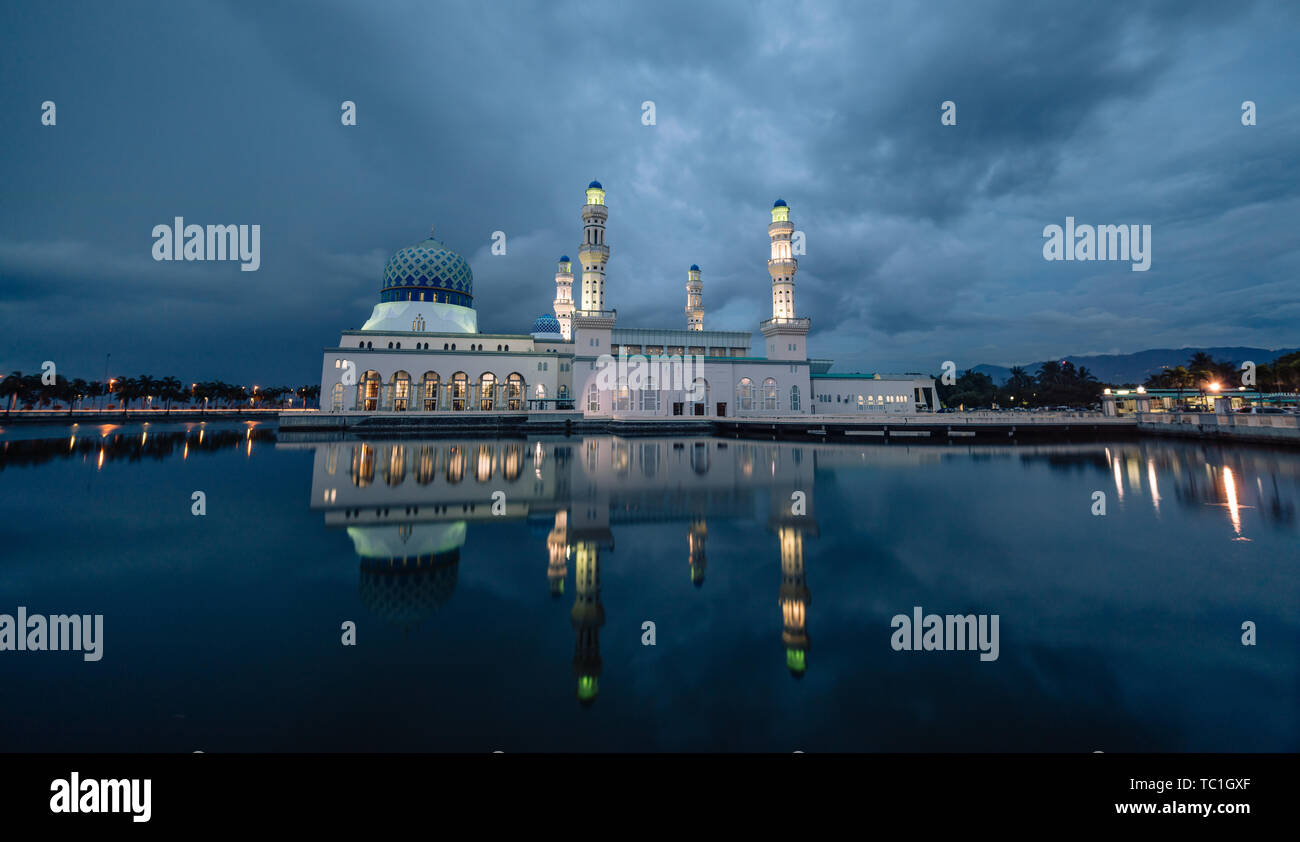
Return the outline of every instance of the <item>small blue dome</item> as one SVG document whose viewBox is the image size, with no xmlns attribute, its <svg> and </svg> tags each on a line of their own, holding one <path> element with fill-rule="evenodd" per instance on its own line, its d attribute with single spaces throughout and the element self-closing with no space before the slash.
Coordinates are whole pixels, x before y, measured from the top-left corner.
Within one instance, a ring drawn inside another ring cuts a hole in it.
<svg viewBox="0 0 1300 842">
<path fill-rule="evenodd" d="M 563 263 L 567 263 L 571 262 L 569 256 L 563 255 L 559 258 L 559 262 Z"/>
<path fill-rule="evenodd" d="M 786 207 L 788 206 L 785 200 L 778 198 L 774 203 L 773 207 Z"/>
<path fill-rule="evenodd" d="M 531 334 L 550 334 L 561 335 L 561 326 L 553 314 L 543 314 L 536 319 L 532 327 Z"/>
<path fill-rule="evenodd" d="M 588 189 L 603 189 L 602 185 L 597 181 L 593 180 L 589 185 Z"/>
<path fill-rule="evenodd" d="M 690 271 L 700 271 L 699 265 L 693 264 L 690 267 Z"/>
</svg>

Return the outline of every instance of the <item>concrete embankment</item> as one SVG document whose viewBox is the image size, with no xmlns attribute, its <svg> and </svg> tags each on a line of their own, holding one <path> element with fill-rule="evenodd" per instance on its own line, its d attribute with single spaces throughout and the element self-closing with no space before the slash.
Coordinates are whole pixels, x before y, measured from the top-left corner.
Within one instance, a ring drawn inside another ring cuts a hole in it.
<svg viewBox="0 0 1300 842">
<path fill-rule="evenodd" d="M 1177 436 L 1194 438 L 1291 445 L 1300 445 L 1300 415 L 1257 415 L 1238 413 L 1143 413 L 1138 416 L 1138 432 L 1143 435 Z"/>
<path fill-rule="evenodd" d="M 652 418 L 621 416 L 587 418 L 580 412 L 546 412 L 366 413 L 284 413 L 280 418 L 280 430 L 294 438 L 330 439 L 344 436 L 478 434 L 488 436 L 526 436 L 532 434 L 606 433 L 625 436 L 701 434 L 748 438 L 842 441 L 890 440 L 911 441 L 999 441 L 1053 438 L 1111 438 L 1135 436 L 1137 425 L 1134 418 L 1108 418 L 1096 413 L 1011 414 L 1006 413 L 834 416 L 805 415 L 780 418 L 728 418 L 685 416 Z"/>
</svg>

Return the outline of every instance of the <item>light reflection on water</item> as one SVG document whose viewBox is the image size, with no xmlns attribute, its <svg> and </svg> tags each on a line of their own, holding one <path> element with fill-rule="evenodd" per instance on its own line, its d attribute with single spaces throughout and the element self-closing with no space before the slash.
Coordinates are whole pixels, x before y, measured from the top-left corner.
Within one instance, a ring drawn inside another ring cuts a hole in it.
<svg viewBox="0 0 1300 842">
<path fill-rule="evenodd" d="M 0 481 L 24 491 L 15 516 L 30 527 L 15 535 L 0 573 L 0 607 L 105 612 L 109 654 L 98 674 L 58 656 L 0 654 L 0 667 L 104 700 L 104 714 L 56 729 L 60 708 L 8 698 L 5 721 L 46 721 L 48 729 L 0 728 L 0 749 L 233 750 L 237 749 L 518 750 L 1297 750 L 1298 682 L 1295 556 L 1300 453 L 1160 440 L 991 446 L 804 443 L 608 437 L 302 442 L 255 425 L 155 425 L 2 440 Z M 893 652 L 888 643 L 892 614 L 928 610 L 1000 614 L 1003 640 L 996 663 L 955 652 Z M 359 646 L 343 648 L 336 631 L 344 619 L 358 622 Z M 1114 490 L 1105 518 L 1089 511 L 1093 492 Z M 1259 623 L 1261 645 L 1241 646 L 1240 624 Z M 208 516 L 189 516 L 189 494 L 206 492 Z M 188 713 L 159 727 L 160 703 Z M 656 623 L 656 646 L 642 646 L 644 621 Z"/>
</svg>

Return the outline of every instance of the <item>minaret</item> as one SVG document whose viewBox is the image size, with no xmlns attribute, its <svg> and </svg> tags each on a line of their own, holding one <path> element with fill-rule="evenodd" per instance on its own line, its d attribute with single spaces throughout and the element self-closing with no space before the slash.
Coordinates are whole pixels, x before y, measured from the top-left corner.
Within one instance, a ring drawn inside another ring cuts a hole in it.
<svg viewBox="0 0 1300 842">
<path fill-rule="evenodd" d="M 791 238 L 795 227 L 789 218 L 789 207 L 783 199 L 777 199 L 771 211 L 772 222 L 769 226 L 771 249 L 768 264 L 772 285 L 772 319 L 790 319 L 795 317 L 794 288 L 794 276 L 797 271 L 797 260 L 793 259 Z"/>
<path fill-rule="evenodd" d="M 605 192 L 598 181 L 592 181 L 586 191 L 587 202 L 582 211 L 584 226 L 584 241 L 579 250 L 582 272 L 581 309 L 585 311 L 605 311 L 605 268 L 610 250 L 605 243 L 605 224 L 608 213 L 605 204 Z"/>
<path fill-rule="evenodd" d="M 572 296 L 573 273 L 570 258 L 566 255 L 560 258 L 558 264 L 558 270 L 555 277 L 556 285 L 556 296 L 554 302 L 554 311 L 561 328 L 561 333 L 565 341 L 572 341 L 572 317 L 575 307 Z"/>
<path fill-rule="evenodd" d="M 704 308 L 702 302 L 702 289 L 701 272 L 698 265 L 692 264 L 688 272 L 688 281 L 686 288 L 688 293 L 685 311 L 687 315 L 688 330 L 697 331 L 703 331 Z"/>
<path fill-rule="evenodd" d="M 556 513 L 553 528 L 547 537 L 548 557 L 548 566 L 547 575 L 551 597 L 557 598 L 562 595 L 567 574 L 567 562 L 569 551 L 567 540 L 567 518 L 568 514 L 566 510 L 561 510 Z"/>
<path fill-rule="evenodd" d="M 577 694 L 579 702 L 585 706 L 592 704 L 598 693 L 598 680 L 602 670 L 602 661 L 600 656 L 599 631 L 606 618 L 600 595 L 600 546 L 595 542 L 583 540 L 576 544 L 576 599 L 571 611 L 571 623 L 576 633 L 575 654 L 573 661 L 573 671 L 578 680 Z"/>
<path fill-rule="evenodd" d="M 777 529 L 780 546 L 782 581 L 779 591 L 779 601 L 783 620 L 782 641 L 786 648 L 786 666 L 795 678 L 802 677 L 806 669 L 806 660 L 809 643 L 807 628 L 807 612 L 810 601 L 810 590 L 807 585 L 804 567 L 803 532 L 794 526 L 782 525 Z"/>
<path fill-rule="evenodd" d="M 784 200 L 778 198 L 771 209 L 771 222 L 768 229 L 771 242 L 770 256 L 768 264 L 772 290 L 772 318 L 759 324 L 766 341 L 768 358 L 782 360 L 807 360 L 806 337 L 811 325 L 810 319 L 797 317 L 794 296 L 794 278 L 798 265 L 792 253 L 792 238 L 794 227 L 789 216 L 789 208 Z"/>
<path fill-rule="evenodd" d="M 780 551 L 781 581 L 778 597 L 782 620 L 782 642 L 785 648 L 786 666 L 793 677 L 802 678 L 807 668 L 807 659 L 810 643 L 807 620 L 812 595 L 806 579 L 804 542 L 806 537 L 817 537 L 819 532 L 811 498 L 812 488 L 801 483 L 794 486 L 774 486 L 770 500 L 768 528 L 777 534 Z M 801 492 L 805 496 L 797 502 L 794 491 Z"/>
</svg>

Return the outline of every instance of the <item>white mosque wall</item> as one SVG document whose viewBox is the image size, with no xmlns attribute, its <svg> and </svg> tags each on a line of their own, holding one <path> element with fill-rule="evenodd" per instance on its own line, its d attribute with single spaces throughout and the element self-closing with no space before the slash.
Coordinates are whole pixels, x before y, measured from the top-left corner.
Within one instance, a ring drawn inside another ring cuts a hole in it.
<svg viewBox="0 0 1300 842">
<path fill-rule="evenodd" d="M 568 355 L 538 351 L 515 351 L 512 343 L 510 352 L 490 350 L 498 344 L 485 336 L 458 336 L 457 345 L 482 344 L 484 351 L 441 351 L 442 337 L 420 339 L 421 344 L 427 341 L 430 350 L 345 347 L 326 349 L 323 356 L 321 406 L 324 411 L 522 411 L 539 408 L 555 408 L 555 401 L 571 399 L 572 391 Z M 365 340 L 378 346 L 383 336 Z"/>
</svg>

